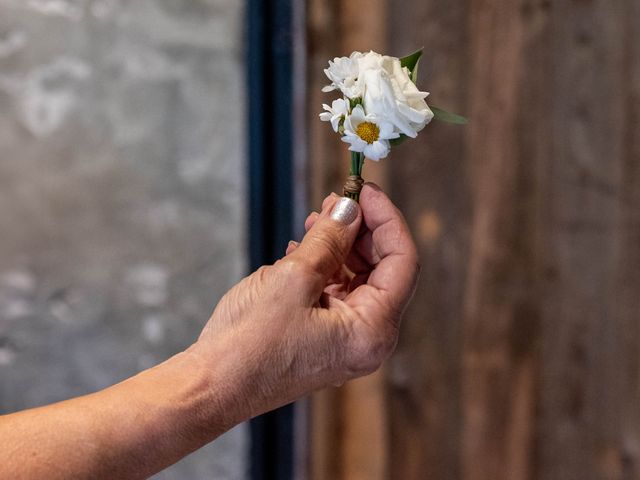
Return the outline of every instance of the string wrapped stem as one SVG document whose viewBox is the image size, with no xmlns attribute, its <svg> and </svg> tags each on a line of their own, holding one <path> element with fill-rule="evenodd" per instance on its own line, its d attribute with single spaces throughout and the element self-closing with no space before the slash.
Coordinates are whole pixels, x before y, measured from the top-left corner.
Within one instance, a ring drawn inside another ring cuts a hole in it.
<svg viewBox="0 0 640 480">
<path fill-rule="evenodd" d="M 360 152 L 351 152 L 351 163 L 349 175 L 343 187 L 343 196 L 350 198 L 356 201 L 359 201 L 360 193 L 364 184 L 364 180 L 361 176 L 364 160 L 364 154 Z"/>
</svg>

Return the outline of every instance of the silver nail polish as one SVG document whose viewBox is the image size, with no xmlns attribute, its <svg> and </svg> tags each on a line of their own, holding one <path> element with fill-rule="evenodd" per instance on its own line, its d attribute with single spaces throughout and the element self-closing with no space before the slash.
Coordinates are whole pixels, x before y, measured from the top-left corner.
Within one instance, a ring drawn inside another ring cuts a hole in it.
<svg viewBox="0 0 640 480">
<path fill-rule="evenodd" d="M 349 198 L 343 197 L 336 203 L 331 214 L 332 219 L 341 223 L 345 225 L 349 225 L 357 218 L 358 214 L 358 204 L 353 200 Z"/>
</svg>

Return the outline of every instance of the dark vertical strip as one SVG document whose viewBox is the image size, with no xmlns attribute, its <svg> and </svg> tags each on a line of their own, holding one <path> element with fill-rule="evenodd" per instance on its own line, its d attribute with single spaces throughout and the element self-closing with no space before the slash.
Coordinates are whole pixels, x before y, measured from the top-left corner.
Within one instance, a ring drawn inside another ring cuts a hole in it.
<svg viewBox="0 0 640 480">
<path fill-rule="evenodd" d="M 262 19 L 268 3 L 258 0 L 249 0 L 247 5 L 248 37 L 247 45 L 248 79 L 248 100 L 249 148 L 249 229 L 249 245 L 250 267 L 253 271 L 266 256 L 266 239 L 269 235 L 266 231 L 267 223 L 264 213 L 265 201 L 265 164 L 268 158 L 268 153 L 265 147 L 265 137 L 264 126 L 267 122 L 266 115 L 269 107 L 264 105 L 267 87 L 265 80 L 265 66 L 268 62 L 263 47 L 266 29 Z"/>
<path fill-rule="evenodd" d="M 252 271 L 264 264 L 271 264 L 284 253 L 288 240 L 292 238 L 293 199 L 292 190 L 292 141 L 293 137 L 292 80 L 293 59 L 292 54 L 292 0 L 249 0 L 247 5 L 248 29 L 248 75 L 249 167 L 250 200 L 249 205 L 249 236 L 250 262 Z M 256 480 L 286 480 L 292 478 L 293 464 L 293 406 L 289 405 L 251 420 L 251 479 Z"/>
</svg>

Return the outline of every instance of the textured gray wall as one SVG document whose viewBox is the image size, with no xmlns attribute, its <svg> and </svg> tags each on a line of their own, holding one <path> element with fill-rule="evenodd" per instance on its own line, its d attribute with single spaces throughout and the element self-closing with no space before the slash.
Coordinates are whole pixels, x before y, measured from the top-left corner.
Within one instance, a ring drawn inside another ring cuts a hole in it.
<svg viewBox="0 0 640 480">
<path fill-rule="evenodd" d="M 98 390 L 160 361 L 193 342 L 219 297 L 240 277 L 245 268 L 244 102 L 242 52 L 242 3 L 235 0 L 0 0 L 0 413 L 6 413 Z M 248 431 L 242 426 L 157 477 L 162 479 L 245 478 Z"/>
</svg>

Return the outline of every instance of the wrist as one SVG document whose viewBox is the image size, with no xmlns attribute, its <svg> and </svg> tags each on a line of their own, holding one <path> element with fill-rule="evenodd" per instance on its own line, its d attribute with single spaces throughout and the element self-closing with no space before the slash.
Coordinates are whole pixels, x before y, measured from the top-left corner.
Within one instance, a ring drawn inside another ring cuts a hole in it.
<svg viewBox="0 0 640 480">
<path fill-rule="evenodd" d="M 282 352 L 277 353 L 277 348 L 270 348 L 271 342 L 264 338 L 247 340 L 247 333 L 236 335 L 227 335 L 223 334 L 202 338 L 184 352 L 193 356 L 199 370 L 203 372 L 209 387 L 211 397 L 225 413 L 225 419 L 230 428 L 236 424 L 289 403 L 300 397 L 306 390 L 301 388 L 300 382 L 292 381 L 293 364 L 282 359 L 287 355 Z"/>
<path fill-rule="evenodd" d="M 190 348 L 154 367 L 103 391 L 85 398 L 86 406 L 95 412 L 100 412 L 100 426 L 97 430 L 96 444 L 100 446 L 102 467 L 105 471 L 121 473 L 124 478 L 126 473 L 138 469 L 148 476 L 167 467 L 218 437 L 242 420 L 227 389 L 214 387 L 224 369 L 222 364 L 215 367 L 204 361 Z"/>
<path fill-rule="evenodd" d="M 193 378 L 193 385 L 180 395 L 186 399 L 190 415 L 197 424 L 218 436 L 243 421 L 251 417 L 251 411 L 247 398 L 246 389 L 243 383 L 242 368 L 243 362 L 238 352 L 226 348 L 222 344 L 214 347 L 196 342 L 183 352 L 172 359 L 175 363 L 175 367 L 185 375 Z"/>
</svg>

